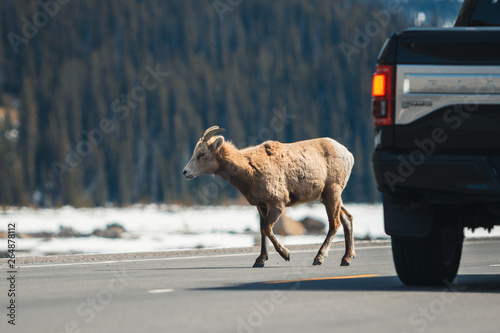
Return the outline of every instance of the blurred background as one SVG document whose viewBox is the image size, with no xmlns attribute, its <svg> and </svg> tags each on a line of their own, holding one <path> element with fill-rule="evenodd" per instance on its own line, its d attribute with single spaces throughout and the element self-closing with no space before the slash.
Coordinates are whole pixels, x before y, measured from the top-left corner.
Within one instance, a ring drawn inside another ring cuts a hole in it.
<svg viewBox="0 0 500 333">
<path fill-rule="evenodd" d="M 420 0 L 338 0 L 332 1 L 294 0 L 272 1 L 242 0 L 181 0 L 159 1 L 136 0 L 92 1 L 62 0 L 1 0 L 0 6 L 0 206 L 58 207 L 68 205 L 75 207 L 122 206 L 139 203 L 157 203 L 194 205 L 245 203 L 235 189 L 213 177 L 201 177 L 188 183 L 180 174 L 204 128 L 215 125 L 228 129 L 224 136 L 241 148 L 271 139 L 287 142 L 324 136 L 332 137 L 347 146 L 354 154 L 356 162 L 350 182 L 344 193 L 344 202 L 376 202 L 380 199 L 371 173 L 370 158 L 373 138 L 370 110 L 371 75 L 381 46 L 390 34 L 414 26 L 452 26 L 463 1 L 453 0 L 428 1 Z"/>
<path fill-rule="evenodd" d="M 228 130 L 223 134 L 240 148 L 270 140 L 288 142 L 325 136 L 331 137 L 346 145 L 357 161 L 342 198 L 355 219 L 354 235 L 357 241 L 387 239 L 383 226 L 383 214 L 370 163 L 373 140 L 373 126 L 370 112 L 371 80 L 379 50 L 390 34 L 412 27 L 452 27 L 463 1 L 451 0 L 333 0 L 329 1 L 299 0 L 262 1 L 258 0 L 118 0 L 96 1 L 58 0 L 1 0 L 0 9 L 0 238 L 6 238 L 8 223 L 16 223 L 17 251 L 22 255 L 162 251 L 175 249 L 249 247 L 260 241 L 258 212 L 232 186 L 217 177 L 204 176 L 191 181 L 185 180 L 181 173 L 197 141 L 207 127 L 217 125 Z M 311 204 L 288 208 L 274 229 L 283 245 L 322 243 L 328 221 L 322 204 Z M 467 237 L 488 237 L 487 231 L 466 232 Z M 341 230 L 334 241 L 343 241 Z"/>
</svg>

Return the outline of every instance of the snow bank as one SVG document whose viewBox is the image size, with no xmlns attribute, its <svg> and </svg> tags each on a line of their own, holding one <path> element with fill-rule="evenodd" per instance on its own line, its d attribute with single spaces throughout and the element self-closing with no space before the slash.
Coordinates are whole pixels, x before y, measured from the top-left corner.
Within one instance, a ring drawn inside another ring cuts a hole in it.
<svg viewBox="0 0 500 333">
<path fill-rule="evenodd" d="M 256 235 L 259 231 L 259 220 L 257 211 L 254 207 L 246 206 L 183 208 L 178 206 L 156 205 L 146 205 L 127 208 L 91 208 L 77 209 L 70 207 L 51 209 L 10 208 L 0 213 L 0 231 L 7 231 L 7 223 L 16 223 L 17 234 L 25 233 L 46 232 L 57 233 L 61 227 L 69 227 L 82 234 L 90 234 L 93 230 L 105 228 L 107 224 L 120 223 L 127 231 L 121 239 L 110 239 L 95 237 L 39 239 L 35 238 L 18 238 L 17 249 L 25 254 L 82 253 L 112 253 L 157 251 L 200 248 L 219 248 L 246 247 L 254 245 Z M 354 233 L 356 238 L 388 238 L 384 231 L 382 206 L 369 204 L 349 204 L 345 206 L 354 217 Z M 327 219 L 324 207 L 321 203 L 287 208 L 286 213 L 292 218 L 300 220 L 306 217 L 313 217 L 326 223 Z M 280 241 L 285 245 L 322 243 L 325 235 L 315 236 L 296 236 L 280 237 Z M 466 237 L 500 236 L 500 228 L 496 228 L 491 234 L 484 230 L 478 230 L 473 234 L 466 230 Z M 342 228 L 334 241 L 343 241 Z"/>
</svg>

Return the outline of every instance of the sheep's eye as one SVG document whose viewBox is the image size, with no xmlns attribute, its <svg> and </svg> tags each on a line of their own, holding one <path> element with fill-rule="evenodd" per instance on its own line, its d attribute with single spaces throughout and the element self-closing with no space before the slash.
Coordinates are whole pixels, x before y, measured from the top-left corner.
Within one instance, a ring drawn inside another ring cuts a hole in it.
<svg viewBox="0 0 500 333">
<path fill-rule="evenodd" d="M 197 155 L 197 157 L 198 161 L 201 157 L 205 156 L 205 153 L 201 152 Z"/>
</svg>

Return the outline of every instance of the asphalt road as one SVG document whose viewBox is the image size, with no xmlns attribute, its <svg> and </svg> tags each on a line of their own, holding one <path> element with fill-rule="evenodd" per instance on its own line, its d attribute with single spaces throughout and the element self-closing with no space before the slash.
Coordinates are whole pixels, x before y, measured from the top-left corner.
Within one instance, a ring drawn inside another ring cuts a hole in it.
<svg viewBox="0 0 500 333">
<path fill-rule="evenodd" d="M 15 282 L 16 326 L 9 325 L 7 313 L 9 281 L 5 261 L 1 267 L 0 302 L 2 310 L 0 332 L 163 332 L 367 332 L 500 332 L 500 241 L 465 242 L 459 277 L 447 288 L 411 288 L 403 286 L 396 277 L 389 245 L 357 247 L 357 256 L 350 267 L 339 267 L 343 252 L 342 244 L 334 245 L 325 263 L 320 267 L 310 265 L 317 249 L 292 251 L 291 262 L 284 262 L 273 250 L 265 268 L 251 268 L 257 253 L 241 253 L 186 255 L 168 258 L 156 257 L 135 258 L 117 256 L 113 261 L 87 261 L 25 264 L 19 267 Z"/>
</svg>

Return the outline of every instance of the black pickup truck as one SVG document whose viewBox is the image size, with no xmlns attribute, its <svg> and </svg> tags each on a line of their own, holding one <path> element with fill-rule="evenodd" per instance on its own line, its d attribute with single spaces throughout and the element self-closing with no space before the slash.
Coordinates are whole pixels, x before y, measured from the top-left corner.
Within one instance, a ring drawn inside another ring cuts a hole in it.
<svg viewBox="0 0 500 333">
<path fill-rule="evenodd" d="M 372 111 L 375 127 L 375 146 L 372 158 L 374 174 L 383 198 L 385 229 L 392 239 L 393 258 L 398 276 L 406 285 L 441 285 L 449 283 L 456 277 L 460 261 L 465 227 L 491 229 L 500 222 L 500 0 L 465 0 L 453 28 L 429 29 L 411 29 L 391 36 L 381 50 L 373 77 L 372 96 Z"/>
</svg>

